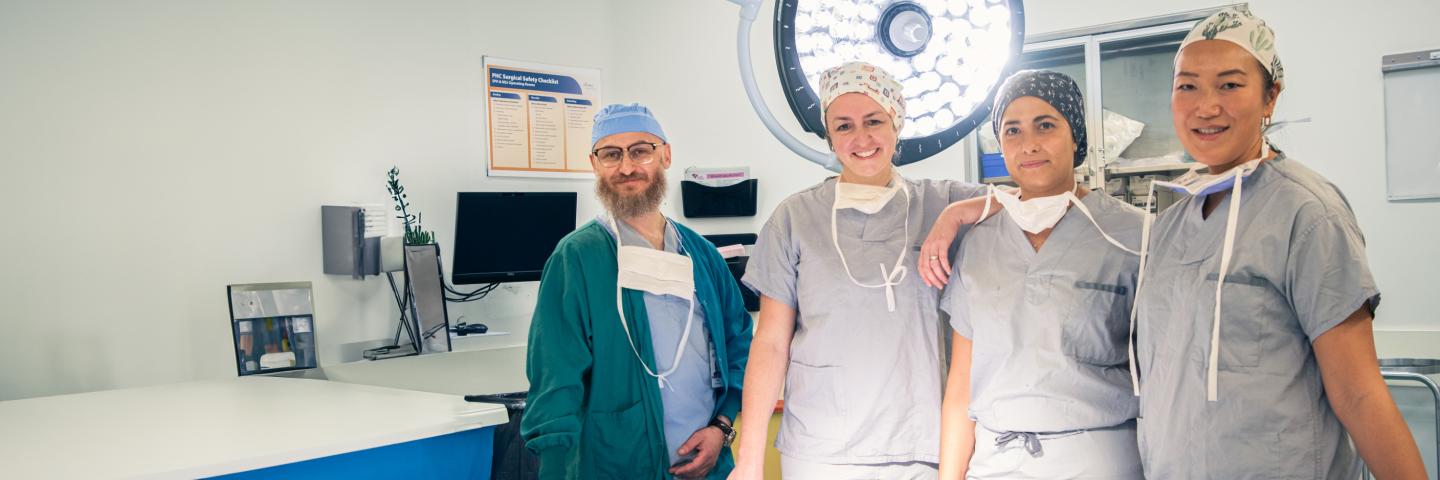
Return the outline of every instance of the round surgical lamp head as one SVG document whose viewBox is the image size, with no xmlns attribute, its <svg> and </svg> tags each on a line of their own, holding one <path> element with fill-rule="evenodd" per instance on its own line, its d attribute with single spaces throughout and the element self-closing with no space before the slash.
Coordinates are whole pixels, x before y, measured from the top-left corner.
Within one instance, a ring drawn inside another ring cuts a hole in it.
<svg viewBox="0 0 1440 480">
<path fill-rule="evenodd" d="M 886 51 L 899 57 L 912 57 L 922 52 L 928 44 L 933 33 L 933 26 L 930 15 L 917 4 L 912 2 L 898 2 L 887 7 L 878 23 L 877 39 L 884 45 Z"/>
<path fill-rule="evenodd" d="M 777 63 L 789 106 L 805 130 L 824 138 L 823 115 L 817 93 L 819 76 L 825 69 L 851 61 L 865 61 L 888 71 L 903 85 L 907 114 L 894 164 L 904 165 L 927 158 L 954 144 L 975 129 L 988 115 L 995 90 L 1009 72 L 1011 59 L 1021 51 L 1024 36 L 1022 0 L 777 0 L 775 34 Z M 743 5 L 756 1 L 732 0 Z M 836 165 L 819 162 L 833 169 Z"/>
</svg>

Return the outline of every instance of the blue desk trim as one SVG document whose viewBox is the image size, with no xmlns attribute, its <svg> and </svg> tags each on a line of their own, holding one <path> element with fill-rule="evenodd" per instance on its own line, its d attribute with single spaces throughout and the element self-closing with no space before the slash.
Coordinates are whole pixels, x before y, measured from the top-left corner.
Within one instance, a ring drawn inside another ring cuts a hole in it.
<svg viewBox="0 0 1440 480">
<path fill-rule="evenodd" d="M 440 479 L 490 479 L 491 475 L 495 427 L 486 427 L 403 443 L 216 477 L 220 479 L 257 479 L 382 478 L 386 477 Z"/>
</svg>

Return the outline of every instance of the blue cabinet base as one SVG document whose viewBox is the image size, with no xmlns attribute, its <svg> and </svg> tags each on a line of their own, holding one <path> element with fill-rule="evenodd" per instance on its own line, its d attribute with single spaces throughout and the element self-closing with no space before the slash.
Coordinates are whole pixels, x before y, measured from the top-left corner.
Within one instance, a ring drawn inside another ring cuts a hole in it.
<svg viewBox="0 0 1440 480">
<path fill-rule="evenodd" d="M 486 427 L 403 443 L 216 477 L 222 479 L 302 479 L 341 478 L 354 479 L 377 478 L 474 479 L 491 479 L 494 427 Z"/>
</svg>

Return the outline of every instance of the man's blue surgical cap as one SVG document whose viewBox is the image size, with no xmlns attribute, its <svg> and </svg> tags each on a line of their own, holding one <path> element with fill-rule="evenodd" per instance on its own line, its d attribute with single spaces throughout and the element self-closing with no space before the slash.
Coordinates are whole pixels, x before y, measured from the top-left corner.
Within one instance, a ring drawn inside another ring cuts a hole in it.
<svg viewBox="0 0 1440 480">
<path fill-rule="evenodd" d="M 613 104 L 605 106 L 595 115 L 592 133 L 592 149 L 602 139 L 608 136 L 621 133 L 640 132 L 653 134 L 663 142 L 667 142 L 666 137 L 658 121 L 648 108 L 637 103 L 630 104 Z"/>
</svg>

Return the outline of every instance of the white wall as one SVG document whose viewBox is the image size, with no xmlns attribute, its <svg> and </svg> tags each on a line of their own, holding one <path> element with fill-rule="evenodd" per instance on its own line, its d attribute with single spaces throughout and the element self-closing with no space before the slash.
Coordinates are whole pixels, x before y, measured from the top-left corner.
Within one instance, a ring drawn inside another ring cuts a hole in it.
<svg viewBox="0 0 1440 480">
<path fill-rule="evenodd" d="M 660 117 L 675 148 L 671 187 L 686 166 L 748 165 L 761 180 L 760 217 L 687 221 L 703 233 L 754 232 L 780 199 L 828 175 L 782 148 L 754 117 L 739 82 L 734 48 L 737 6 L 720 0 L 365 1 L 31 2 L 0 0 L 0 159 L 11 215 L 0 239 L 0 400 L 234 375 L 223 286 L 233 283 L 305 280 L 315 282 L 321 361 L 336 363 L 346 345 L 390 336 L 393 305 L 383 281 L 325 276 L 320 266 L 319 205 L 357 200 L 384 201 L 384 171 L 397 164 L 413 200 L 447 253 L 451 250 L 455 191 L 564 190 L 580 192 L 582 221 L 599 211 L 588 182 L 485 178 L 482 55 L 604 68 L 605 102 L 647 102 Z M 1440 5 L 1428 0 L 1386 1 L 1383 9 L 1331 2 L 1258 0 L 1251 5 L 1276 27 L 1289 81 L 1281 102 L 1281 116 L 1315 118 L 1282 134 L 1282 146 L 1345 190 L 1367 234 L 1373 267 L 1386 296 L 1378 329 L 1440 330 L 1440 299 L 1426 273 L 1439 264 L 1440 203 L 1386 203 L 1379 59 L 1385 53 L 1440 47 L 1440 35 L 1426 23 L 1440 16 Z M 1046 32 L 1215 6 L 1216 1 L 1090 2 L 1031 0 L 1026 5 L 1030 32 Z M 488 340 L 499 346 L 523 342 L 535 284 L 518 284 L 450 312 L 516 334 Z M 794 132 L 801 133 L 783 101 L 772 65 L 769 3 L 755 25 L 753 52 L 759 80 L 775 115 Z M 966 155 L 958 148 L 903 170 L 908 176 L 960 178 Z M 672 191 L 665 210 L 678 217 L 678 191 Z"/>
<path fill-rule="evenodd" d="M 279 281 L 314 281 L 321 362 L 339 362 L 342 345 L 392 335 L 394 303 L 382 279 L 357 280 L 321 274 L 319 206 L 357 200 L 388 201 L 383 185 L 388 167 L 398 164 L 412 201 L 450 252 L 456 191 L 551 189 L 590 192 L 589 182 L 491 179 L 484 176 L 483 54 L 591 67 L 609 67 L 615 19 L 607 2 L 548 0 L 517 2 L 418 1 L 0 1 L 0 156 L 9 214 L 0 244 L 0 400 L 235 375 L 225 293 L 226 284 Z M 450 311 L 519 334 L 495 339 L 498 344 L 523 342 L 534 285 L 524 284 Z M 596 205 L 582 194 L 582 211 L 593 216 Z"/>
</svg>

